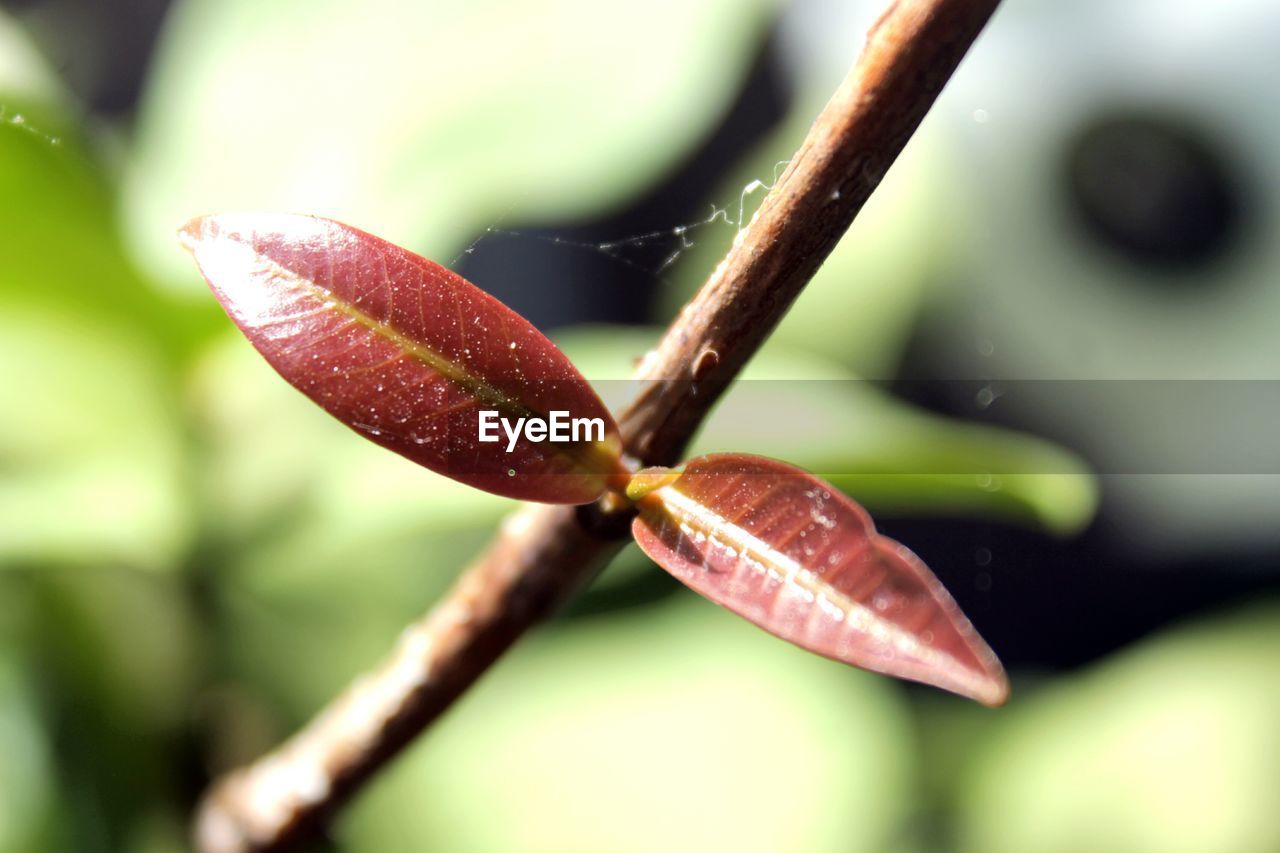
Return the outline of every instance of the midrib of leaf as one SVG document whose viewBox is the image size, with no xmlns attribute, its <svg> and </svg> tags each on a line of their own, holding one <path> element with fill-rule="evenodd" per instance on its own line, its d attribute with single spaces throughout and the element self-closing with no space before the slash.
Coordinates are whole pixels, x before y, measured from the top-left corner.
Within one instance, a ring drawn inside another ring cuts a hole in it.
<svg viewBox="0 0 1280 853">
<path fill-rule="evenodd" d="M 359 309 L 356 305 L 261 253 L 256 253 L 269 268 L 267 275 L 284 281 L 346 316 L 362 327 L 392 343 L 396 348 L 482 402 L 497 407 L 506 418 L 544 417 L 519 400 L 505 393 L 464 369 L 461 365 L 401 332 L 389 323 L 380 320 Z M 618 456 L 603 442 L 563 444 L 547 442 L 552 449 L 588 473 L 608 474 Z M 597 471 L 589 463 L 592 456 L 610 464 Z M 584 452 L 573 452 L 578 448 L 584 448 Z"/>
<path fill-rule="evenodd" d="M 970 681 L 969 670 L 949 655 L 922 643 L 908 631 L 876 614 L 874 610 L 822 580 L 818 575 L 741 527 L 728 521 L 706 505 L 679 491 L 677 484 L 659 490 L 653 494 L 664 506 L 673 509 L 672 515 L 695 534 L 703 536 L 714 545 L 723 544 L 772 574 L 785 585 L 797 587 L 812 597 L 814 605 L 821 607 L 823 599 L 840 611 L 845 622 L 879 640 L 888 642 L 895 651 L 917 657 L 941 666 L 949 664 L 959 668 L 965 680 Z"/>
</svg>

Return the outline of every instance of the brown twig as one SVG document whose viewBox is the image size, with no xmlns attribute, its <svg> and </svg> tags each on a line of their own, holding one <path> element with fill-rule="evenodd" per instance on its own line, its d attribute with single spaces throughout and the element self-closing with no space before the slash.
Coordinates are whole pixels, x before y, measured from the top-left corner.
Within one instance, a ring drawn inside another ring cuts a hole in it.
<svg viewBox="0 0 1280 853">
<path fill-rule="evenodd" d="M 997 4 L 998 0 L 900 0 L 874 25 L 861 58 L 820 115 L 785 172 L 709 280 L 636 371 L 642 389 L 620 420 L 630 454 L 645 464 L 671 464 L 679 455 L 723 390 L 763 342 L 833 248 L 910 137 Z M 356 682 L 324 712 L 275 751 L 218 783 L 203 802 L 195 829 L 198 847 L 208 852 L 280 849 L 321 828 L 332 812 L 441 713 L 527 629 L 561 605 L 619 550 L 626 537 L 629 510 L 607 502 L 583 508 L 526 505 L 507 519 L 493 542 L 426 618 L 407 629 L 384 666 Z"/>
</svg>

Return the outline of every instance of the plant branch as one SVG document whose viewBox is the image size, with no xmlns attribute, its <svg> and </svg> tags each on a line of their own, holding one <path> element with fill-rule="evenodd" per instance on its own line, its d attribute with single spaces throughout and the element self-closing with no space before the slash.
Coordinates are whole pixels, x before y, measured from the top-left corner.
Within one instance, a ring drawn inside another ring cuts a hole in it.
<svg viewBox="0 0 1280 853">
<path fill-rule="evenodd" d="M 647 464 L 673 464 L 720 395 L 771 332 L 838 241 L 901 150 L 997 5 L 998 0 L 902 0 L 893 4 L 872 29 L 861 57 L 816 121 L 789 166 L 719 266 L 636 371 L 641 391 L 619 419 L 627 448 L 636 461 Z M 279 850 L 320 830 L 332 812 L 437 717 L 523 633 L 570 598 L 623 546 L 629 529 L 630 509 L 610 498 L 589 507 L 524 506 L 505 520 L 499 534 L 425 619 L 408 627 L 382 668 L 358 680 L 311 723 L 270 754 L 218 782 L 202 803 L 196 826 L 196 843 L 202 851 Z"/>
</svg>

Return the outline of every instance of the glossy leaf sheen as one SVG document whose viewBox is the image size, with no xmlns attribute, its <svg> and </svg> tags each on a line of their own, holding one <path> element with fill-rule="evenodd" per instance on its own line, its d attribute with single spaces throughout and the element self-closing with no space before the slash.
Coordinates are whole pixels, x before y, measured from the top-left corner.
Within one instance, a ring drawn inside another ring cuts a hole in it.
<svg viewBox="0 0 1280 853">
<path fill-rule="evenodd" d="M 928 567 L 905 547 L 877 533 L 866 512 L 830 485 L 790 465 L 765 458 L 738 454 L 715 454 L 689 461 L 680 479 L 643 497 L 632 530 L 643 551 L 692 589 L 784 639 L 828 657 L 874 671 L 935 685 L 992 706 L 1007 699 L 1007 682 L 999 662 Z"/>
<path fill-rule="evenodd" d="M 340 421 L 373 441 L 431 469 L 478 488 L 509 497 L 553 503 L 586 503 L 600 496 L 618 467 L 619 432 L 606 408 L 568 359 L 528 322 L 456 274 L 424 258 L 347 225 L 316 217 L 268 214 L 227 214 L 196 219 L 183 228 L 181 235 L 229 316 L 281 375 Z M 497 443 L 478 442 L 478 412 L 497 409 L 504 418 L 544 417 L 555 409 L 577 418 L 599 418 L 605 423 L 605 441 L 572 443 L 532 442 L 522 435 L 509 453 L 505 434 Z"/>
</svg>

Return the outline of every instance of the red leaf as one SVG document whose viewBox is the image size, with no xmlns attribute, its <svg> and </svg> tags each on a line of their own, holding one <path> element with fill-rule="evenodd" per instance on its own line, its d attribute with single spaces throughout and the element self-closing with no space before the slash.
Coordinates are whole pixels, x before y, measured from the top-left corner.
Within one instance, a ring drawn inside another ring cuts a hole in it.
<svg viewBox="0 0 1280 853">
<path fill-rule="evenodd" d="M 634 538 L 648 555 L 687 586 L 781 638 L 828 657 L 874 671 L 935 685 L 992 706 L 1004 703 L 1009 691 L 1002 667 L 935 576 L 905 547 L 876 533 L 867 512 L 828 484 L 786 463 L 742 454 L 715 454 L 692 460 L 674 482 L 660 471 L 630 493 L 639 499 L 641 513 L 633 523 Z"/>
<path fill-rule="evenodd" d="M 373 441 L 431 469 L 468 484 L 508 497 L 553 503 L 586 503 L 600 497 L 609 481 L 624 477 L 617 426 L 601 401 L 566 357 L 527 321 L 450 270 L 357 229 L 323 218 L 270 214 L 227 214 L 194 219 L 180 233 L 230 318 L 282 376 L 340 421 Z M 479 442 L 479 411 L 490 409 L 511 421 L 563 411 L 571 418 L 600 418 L 604 440 L 571 443 L 535 442 L 522 434 L 510 453 L 505 434 L 498 443 Z"/>
</svg>

